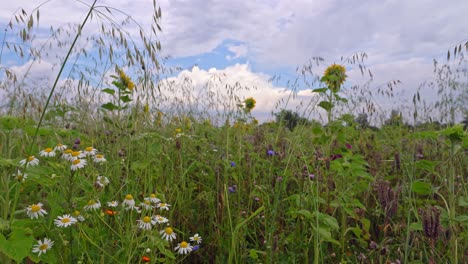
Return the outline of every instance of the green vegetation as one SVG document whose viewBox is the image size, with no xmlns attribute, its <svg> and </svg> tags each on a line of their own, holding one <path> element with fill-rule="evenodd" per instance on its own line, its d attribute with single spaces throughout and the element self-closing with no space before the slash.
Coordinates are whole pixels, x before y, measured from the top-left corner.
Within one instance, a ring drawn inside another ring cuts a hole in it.
<svg viewBox="0 0 468 264">
<path fill-rule="evenodd" d="M 54 97 L 65 88 L 54 85 L 47 97 L 27 98 L 16 76 L 5 70 L 5 82 L 12 81 L 15 88 L 7 113 L 0 118 L 0 263 L 212 263 L 466 263 L 468 247 L 467 132 L 461 123 L 444 125 L 419 119 L 418 96 L 414 99 L 414 121 L 409 125 L 398 111 L 393 111 L 380 128 L 372 127 L 368 118 L 373 112 L 354 114 L 339 109 L 355 104 L 358 96 L 348 95 L 346 100 L 341 92 L 346 78 L 344 65 L 332 64 L 319 79 L 319 88 L 314 89 L 320 101 L 313 104 L 313 109 L 324 109 L 327 118 L 326 126 L 284 108 L 276 113 L 276 122 L 259 124 L 252 115 L 256 104 L 255 98 L 238 99 L 235 86 L 217 109 L 182 108 L 178 102 L 154 105 L 151 100 L 165 100 L 154 95 L 159 88 L 148 75 L 149 63 L 130 74 L 121 67 L 123 61 L 140 68 L 144 58 L 153 58 L 153 67 L 160 67 L 149 37 L 142 33 L 143 50 L 125 47 L 133 52 L 116 61 L 114 53 L 100 54 L 109 64 L 99 76 L 94 92 L 83 78 L 76 90 L 106 95 L 90 101 L 82 94 L 69 103 Z M 448 100 L 440 105 L 452 114 L 460 108 L 456 102 Z M 119 34 L 103 27 L 101 34 L 110 41 L 121 38 Z M 26 26 L 25 35 L 31 30 L 34 16 L 19 14 Z M 162 11 L 155 6 L 155 32 Z M 92 6 L 89 13 L 106 18 L 104 13 Z M 102 80 L 106 74 L 113 74 L 108 84 Z M 64 70 L 69 65 L 66 58 L 60 66 Z"/>
</svg>

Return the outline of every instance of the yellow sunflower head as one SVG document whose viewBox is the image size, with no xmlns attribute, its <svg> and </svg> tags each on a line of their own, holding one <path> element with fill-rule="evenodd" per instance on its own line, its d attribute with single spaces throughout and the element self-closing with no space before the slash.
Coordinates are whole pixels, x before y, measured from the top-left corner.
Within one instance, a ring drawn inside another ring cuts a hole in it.
<svg viewBox="0 0 468 264">
<path fill-rule="evenodd" d="M 251 98 L 248 98 L 244 101 L 245 105 L 245 109 L 248 113 L 249 112 L 254 108 L 256 104 L 256 100 L 254 98 L 250 97 Z"/>
<path fill-rule="evenodd" d="M 347 76 L 345 67 L 339 64 L 333 64 L 326 68 L 326 69 L 324 73 L 324 77 L 323 79 L 324 81 L 329 87 L 334 92 L 338 92 L 340 88 L 340 87 L 345 81 Z"/>
<path fill-rule="evenodd" d="M 119 69 L 119 76 L 122 83 L 122 84 L 130 90 L 134 90 L 132 89 L 136 86 L 135 85 L 128 75 L 126 75 L 126 74 L 123 70 Z"/>
</svg>

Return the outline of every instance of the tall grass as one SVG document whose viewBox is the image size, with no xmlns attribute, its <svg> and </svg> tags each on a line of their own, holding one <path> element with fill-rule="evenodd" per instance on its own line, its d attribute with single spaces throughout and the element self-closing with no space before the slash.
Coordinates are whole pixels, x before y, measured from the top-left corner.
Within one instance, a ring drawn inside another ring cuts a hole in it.
<svg viewBox="0 0 468 264">
<path fill-rule="evenodd" d="M 251 88 L 237 85 L 219 87 L 223 76 L 214 76 L 201 94 L 195 94 L 189 80 L 181 83 L 159 80 L 172 71 L 164 67 L 157 38 L 161 10 L 154 4 L 153 26 L 149 36 L 130 15 L 119 24 L 113 17 L 121 11 L 109 7 L 89 6 L 89 13 L 78 29 L 70 27 L 75 39 L 62 39 L 63 29 L 55 29 L 49 41 L 69 47 L 66 54 L 58 63 L 59 71 L 48 94 L 32 95 L 28 80 L 29 69 L 23 76 L 16 76 L 12 70 L 5 68 L 1 86 L 11 87 L 8 108 L 0 120 L 1 178 L 0 193 L 0 263 L 109 263 L 180 263 L 467 263 L 467 190 L 466 186 L 468 140 L 465 127 L 453 124 L 439 124 L 422 119 L 420 94 L 412 98 L 413 121 L 404 120 L 400 110 L 389 116 L 381 114 L 375 96 L 383 96 L 392 101 L 396 80 L 377 88 L 377 94 L 370 89 L 372 75 L 365 66 L 365 53 L 341 60 L 344 65 L 360 68 L 370 81 L 347 90 L 337 85 L 337 73 L 317 74 L 315 68 L 326 62 L 317 57 L 299 70 L 297 79 L 290 85 L 293 90 L 300 84 L 314 90 L 318 95 L 301 109 L 305 117 L 325 115 L 324 122 L 287 122 L 286 115 L 277 115 L 277 121 L 260 124 L 253 116 L 255 100 L 241 98 L 239 94 Z M 39 18 L 39 8 L 34 16 L 22 11 L 15 15 L 8 29 L 20 33 L 23 43 L 10 43 L 4 38 L 2 47 L 28 57 L 32 66 L 47 49 L 47 44 L 26 54 L 23 46 L 31 41 L 33 28 Z M 437 75 L 443 105 L 451 114 L 464 109 L 457 96 L 467 87 L 460 80 L 445 90 L 442 69 Z M 78 168 L 61 148 L 47 152 L 59 144 L 66 144 L 87 165 Z M 86 32 L 88 40 L 97 45 L 97 53 L 90 54 L 82 47 Z M 124 27 L 132 22 L 141 32 L 137 41 Z M 77 220 L 70 226 L 61 228 L 60 216 Z M 40 160 L 37 166 L 20 161 L 34 155 Z M 99 32 L 88 32 L 84 30 L 89 23 L 98 23 Z M 288 101 L 278 103 L 278 112 L 296 97 L 293 92 Z M 47 213 L 33 217 L 39 202 Z M 157 215 L 167 218 L 168 223 L 156 223 Z M 175 240 L 165 237 L 170 228 L 176 235 Z M 381 119 L 379 128 L 370 126 L 370 121 Z M 189 239 L 201 235 L 201 245 Z M 47 237 L 54 243 L 41 247 Z M 463 67 L 464 60 L 450 67 Z M 106 162 L 95 162 L 102 154 Z M 113 201 L 120 203 L 116 208 L 108 203 Z M 47 158 L 45 152 L 56 154 Z M 79 61 L 93 62 L 90 66 Z"/>
</svg>

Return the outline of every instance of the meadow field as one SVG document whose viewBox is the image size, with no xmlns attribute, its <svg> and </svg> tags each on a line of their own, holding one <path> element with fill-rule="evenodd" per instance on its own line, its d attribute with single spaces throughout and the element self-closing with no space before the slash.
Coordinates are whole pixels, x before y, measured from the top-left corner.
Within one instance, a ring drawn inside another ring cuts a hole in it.
<svg viewBox="0 0 468 264">
<path fill-rule="evenodd" d="M 93 4 L 80 26 L 53 29 L 48 44 L 37 49 L 25 47 L 32 42 L 34 27 L 40 20 L 39 9 L 30 14 L 19 10 L 8 26 L 10 34 L 18 34 L 20 43 L 3 41 L 2 48 L 37 63 L 43 54 L 66 47 L 57 63 L 55 81 L 38 89 L 27 73 L 20 77 L 7 67 L 1 69 L 1 87 L 5 91 L 0 118 L 0 263 L 468 263 L 468 162 L 467 109 L 462 98 L 466 98 L 466 70 L 465 55 L 468 43 L 449 52 L 448 63 L 437 67 L 440 83 L 438 108 L 447 116 L 444 123 L 428 117 L 418 92 L 414 96 L 407 116 L 400 111 L 379 112 L 366 93 L 357 92 L 360 87 L 345 88 L 348 68 L 360 68 L 365 75 L 371 72 L 364 66 L 363 54 L 353 56 L 336 64 L 317 59 L 311 64 L 322 63 L 327 70 L 313 73 L 311 67 L 303 67 L 297 75 L 317 95 L 304 112 L 297 112 L 278 105 L 271 121 L 259 122 L 254 115 L 256 98 L 238 96 L 243 87 L 206 88 L 207 94 L 196 97 L 183 87 L 158 85 L 175 69 L 165 68 L 159 54 L 160 44 L 154 41 L 162 11 L 154 4 L 154 33 L 139 32 L 141 39 L 129 39 L 124 27 L 133 21 L 129 18 L 122 23 L 109 23 L 113 9 L 97 9 Z M 87 37 L 81 34 L 91 20 L 99 24 L 98 33 Z M 442 84 L 456 74 L 461 86 L 446 88 Z M 79 48 L 80 41 L 89 42 L 96 47 L 95 54 Z M 381 96 L 393 101 L 391 90 L 395 82 L 389 82 Z M 167 96 L 164 89 L 172 90 L 176 96 Z M 315 113 L 324 118 L 315 121 Z"/>
</svg>

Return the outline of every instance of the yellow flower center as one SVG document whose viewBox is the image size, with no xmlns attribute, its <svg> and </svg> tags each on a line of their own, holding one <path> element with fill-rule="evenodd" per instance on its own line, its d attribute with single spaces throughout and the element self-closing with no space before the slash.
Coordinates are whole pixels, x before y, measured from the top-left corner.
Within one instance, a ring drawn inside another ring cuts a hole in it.
<svg viewBox="0 0 468 264">
<path fill-rule="evenodd" d="M 187 248 L 188 247 L 188 243 L 184 241 L 180 243 L 180 247 L 183 248 Z"/>
<path fill-rule="evenodd" d="M 23 179 L 23 175 L 19 174 L 17 176 L 17 180 L 20 181 Z"/>
<path fill-rule="evenodd" d="M 75 160 L 71 163 L 74 165 L 76 165 L 80 163 L 82 161 L 79 159 Z"/>
<path fill-rule="evenodd" d="M 51 148 L 47 148 L 45 149 L 44 150 L 44 151 L 49 153 L 53 151 L 53 149 Z"/>
<path fill-rule="evenodd" d="M 66 154 L 70 154 L 74 151 L 71 149 L 67 149 L 63 152 Z"/>
<path fill-rule="evenodd" d="M 169 235 L 171 235 L 173 233 L 173 229 L 171 227 L 167 227 L 165 230 L 165 233 Z"/>
<path fill-rule="evenodd" d="M 156 196 L 153 192 L 153 194 L 150 194 L 150 198 L 156 198 Z"/>
<path fill-rule="evenodd" d="M 35 212 L 33 213 L 40 211 L 41 207 L 39 205 L 35 204 L 34 203 L 31 207 L 31 212 Z"/>
<path fill-rule="evenodd" d="M 89 152 L 91 152 L 93 149 L 93 147 L 86 147 L 85 150 Z"/>
<path fill-rule="evenodd" d="M 133 196 L 131 194 L 127 194 L 125 197 L 126 200 L 133 200 Z"/>
<path fill-rule="evenodd" d="M 162 207 L 166 207 L 166 203 L 160 203 L 159 206 Z"/>
<path fill-rule="evenodd" d="M 48 244 L 41 244 L 39 247 L 40 250 L 47 250 L 48 248 Z"/>
<path fill-rule="evenodd" d="M 197 236 L 195 236 L 193 237 L 194 241 L 198 241 L 199 239 L 199 237 Z"/>
<path fill-rule="evenodd" d="M 28 162 L 30 162 L 34 160 L 35 158 L 35 156 L 29 156 L 28 158 Z"/>
<path fill-rule="evenodd" d="M 63 145 L 64 144 L 59 144 L 61 143 L 57 144 L 57 147 L 62 147 Z"/>
<path fill-rule="evenodd" d="M 146 205 L 150 205 L 151 204 L 150 201 L 146 200 L 144 202 Z"/>
<path fill-rule="evenodd" d="M 150 223 L 151 221 L 151 217 L 147 216 L 146 215 L 143 219 L 143 222 L 146 223 Z"/>
<path fill-rule="evenodd" d="M 68 218 L 64 218 L 60 221 L 63 223 L 67 223 L 70 222 L 70 219 Z"/>
<path fill-rule="evenodd" d="M 76 152 L 72 152 L 71 155 L 74 157 L 76 157 L 80 155 L 80 152 L 78 151 L 74 151 Z"/>
<path fill-rule="evenodd" d="M 77 210 L 75 210 L 73 214 L 76 216 L 79 216 L 80 214 L 81 213 Z M 89 203 L 88 202 L 88 204 L 89 204 Z"/>
<path fill-rule="evenodd" d="M 97 153 L 96 158 L 100 159 L 104 157 L 103 156 L 102 154 L 98 154 Z"/>
<path fill-rule="evenodd" d="M 93 200 L 90 200 L 88 203 L 88 205 L 93 205 L 97 203 Z"/>
</svg>

